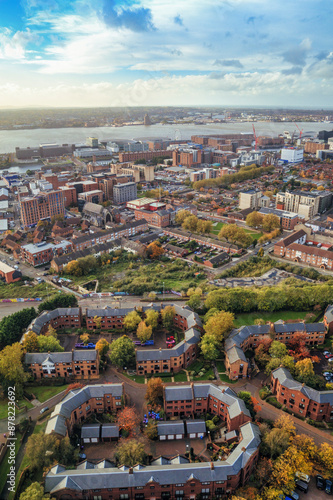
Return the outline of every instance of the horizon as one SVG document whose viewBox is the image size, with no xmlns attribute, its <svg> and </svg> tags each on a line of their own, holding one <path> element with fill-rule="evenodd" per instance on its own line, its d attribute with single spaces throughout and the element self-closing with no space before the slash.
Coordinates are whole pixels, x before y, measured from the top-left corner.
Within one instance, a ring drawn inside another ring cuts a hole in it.
<svg viewBox="0 0 333 500">
<path fill-rule="evenodd" d="M 281 0 L 273 3 L 262 0 L 213 0 L 204 6 L 197 0 L 183 0 L 175 4 L 166 4 L 160 0 L 76 0 L 68 3 L 64 0 L 4 0 L 0 5 L 0 65 L 2 76 L 0 84 L 0 109 L 48 108 L 168 106 L 199 107 L 190 103 L 200 101 L 202 107 L 250 107 L 305 109 L 330 108 L 326 106 L 333 93 L 333 54 L 331 44 L 331 23 L 333 4 L 327 0 L 303 0 L 301 9 L 298 1 L 286 3 Z"/>
</svg>

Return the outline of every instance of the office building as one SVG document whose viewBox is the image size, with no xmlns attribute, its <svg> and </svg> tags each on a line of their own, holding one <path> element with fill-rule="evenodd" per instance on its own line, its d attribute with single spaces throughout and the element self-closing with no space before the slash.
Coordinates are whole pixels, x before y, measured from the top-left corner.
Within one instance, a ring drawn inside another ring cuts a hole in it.
<svg viewBox="0 0 333 500">
<path fill-rule="evenodd" d="M 137 186 L 135 182 L 127 182 L 129 183 L 119 184 L 115 185 L 113 189 L 113 199 L 115 203 L 120 204 L 133 200 L 137 198 Z"/>
</svg>

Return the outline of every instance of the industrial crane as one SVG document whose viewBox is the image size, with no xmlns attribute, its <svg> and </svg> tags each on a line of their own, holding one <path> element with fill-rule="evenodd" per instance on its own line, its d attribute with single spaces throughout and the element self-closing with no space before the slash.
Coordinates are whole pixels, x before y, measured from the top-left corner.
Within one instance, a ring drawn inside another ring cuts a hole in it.
<svg viewBox="0 0 333 500">
<path fill-rule="evenodd" d="M 299 128 L 297 124 L 296 125 L 297 129 L 298 129 L 300 134 L 299 138 L 301 141 L 303 130 L 302 128 L 302 130 Z"/>
<path fill-rule="evenodd" d="M 253 130 L 255 141 L 255 151 L 257 151 L 258 137 L 257 137 L 254 125 L 253 123 L 252 127 L 253 125 Z"/>
</svg>

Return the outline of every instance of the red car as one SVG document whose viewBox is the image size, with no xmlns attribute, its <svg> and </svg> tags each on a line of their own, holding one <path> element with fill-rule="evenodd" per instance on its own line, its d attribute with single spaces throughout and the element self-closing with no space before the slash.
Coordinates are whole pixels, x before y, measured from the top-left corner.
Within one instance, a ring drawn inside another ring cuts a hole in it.
<svg viewBox="0 0 333 500">
<path fill-rule="evenodd" d="M 171 336 L 167 337 L 166 341 L 168 342 L 169 341 L 174 341 L 175 340 L 174 336 Z"/>
<path fill-rule="evenodd" d="M 325 358 L 328 359 L 332 357 L 333 357 L 333 354 L 329 353 L 325 355 Z"/>
</svg>

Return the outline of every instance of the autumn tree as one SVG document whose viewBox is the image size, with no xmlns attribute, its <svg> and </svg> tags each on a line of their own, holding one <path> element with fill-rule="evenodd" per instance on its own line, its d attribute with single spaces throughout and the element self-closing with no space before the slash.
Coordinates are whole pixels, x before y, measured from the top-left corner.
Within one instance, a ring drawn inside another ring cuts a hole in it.
<svg viewBox="0 0 333 500">
<path fill-rule="evenodd" d="M 132 407 L 126 406 L 117 413 L 117 422 L 119 426 L 120 430 L 124 430 L 129 435 L 135 435 L 140 422 L 140 418 L 135 408 L 136 407 Z"/>
<path fill-rule="evenodd" d="M 252 238 L 248 235 L 244 229 L 239 227 L 235 224 L 225 224 L 221 229 L 218 235 L 218 238 L 241 246 L 246 249 L 252 242 Z"/>
<path fill-rule="evenodd" d="M 182 224 L 186 218 L 192 215 L 190 211 L 183 209 L 177 212 L 175 220 L 177 224 Z"/>
<path fill-rule="evenodd" d="M 48 337 L 43 335 L 39 335 L 37 339 L 39 348 L 39 352 L 63 352 L 64 348 L 60 345 L 60 341 L 53 337 L 54 336 L 50 336 Z"/>
<path fill-rule="evenodd" d="M 207 234 L 211 233 L 213 225 L 211 221 L 206 220 L 198 219 L 196 231 L 197 229 L 197 232 L 203 234 Z"/>
<path fill-rule="evenodd" d="M 90 335 L 87 333 L 83 333 L 85 334 L 80 335 L 80 340 L 85 344 L 83 345 L 87 345 L 89 343 L 90 339 Z"/>
<path fill-rule="evenodd" d="M 74 276 L 78 276 L 76 277 L 82 276 L 82 269 L 78 261 L 76 260 L 72 260 L 74 261 L 71 261 L 66 265 L 64 269 L 65 273 Z"/>
<path fill-rule="evenodd" d="M 145 435 L 151 440 L 156 440 L 158 437 L 158 431 L 156 421 L 150 419 L 144 431 Z"/>
<path fill-rule="evenodd" d="M 261 410 L 259 403 L 254 396 L 252 396 L 250 392 L 246 391 L 242 391 L 238 392 L 238 397 L 244 401 L 246 407 L 249 411 L 251 414 L 252 418 L 254 418 L 257 412 Z"/>
<path fill-rule="evenodd" d="M 93 319 L 95 326 L 96 324 L 96 329 L 100 330 L 102 321 L 102 318 L 96 315 L 96 317 L 95 315 Z"/>
<path fill-rule="evenodd" d="M 260 213 L 256 211 L 254 211 L 247 215 L 246 220 L 246 224 L 250 227 L 261 227 L 263 222 L 263 215 Z"/>
<path fill-rule="evenodd" d="M 262 226 L 264 231 L 269 232 L 270 232 L 276 229 L 280 229 L 280 218 L 277 216 L 273 214 L 268 214 L 263 217 L 263 219 Z"/>
<path fill-rule="evenodd" d="M 283 430 L 288 432 L 290 437 L 296 434 L 296 428 L 293 421 L 289 415 L 281 413 L 281 414 L 278 419 L 274 421 L 274 428 L 283 429 Z"/>
<path fill-rule="evenodd" d="M 66 390 L 65 394 L 67 394 L 71 391 L 72 391 L 83 388 L 84 386 L 84 384 L 77 382 L 75 383 L 73 383 L 68 386 Z"/>
<path fill-rule="evenodd" d="M 30 331 L 25 334 L 23 339 L 22 346 L 25 352 L 30 353 L 34 353 L 39 352 L 39 350 L 38 337 L 36 333 L 30 330 Z"/>
<path fill-rule="evenodd" d="M 128 467 L 132 467 L 138 464 L 144 464 L 146 460 L 146 455 L 144 445 L 143 443 L 134 439 L 130 439 L 132 440 L 127 440 L 122 442 L 118 445 L 116 453 L 116 457 L 120 465 L 124 465 Z"/>
<path fill-rule="evenodd" d="M 255 471 L 255 477 L 258 482 L 260 487 L 262 487 L 271 475 L 273 465 L 272 460 L 266 457 L 261 457 L 258 462 Z"/>
<path fill-rule="evenodd" d="M 213 361 L 217 359 L 220 353 L 220 348 L 221 346 L 219 341 L 217 341 L 215 337 L 211 335 L 205 334 L 202 338 L 200 346 L 203 355 L 205 359 L 209 361 Z"/>
<path fill-rule="evenodd" d="M 262 442 L 262 452 L 266 455 L 268 454 L 273 460 L 280 455 L 286 450 L 290 443 L 290 433 L 284 429 L 274 428 L 264 436 Z"/>
<path fill-rule="evenodd" d="M 147 325 L 145 322 L 146 321 L 140 321 L 140 322 L 137 328 L 137 336 L 141 342 L 142 343 L 143 343 L 150 339 L 152 335 L 152 326 Z"/>
<path fill-rule="evenodd" d="M 163 402 L 163 383 L 161 378 L 157 377 L 153 377 L 148 380 L 147 388 L 145 396 L 146 401 L 154 408 L 162 404 Z"/>
<path fill-rule="evenodd" d="M 206 334 L 213 336 L 218 342 L 222 342 L 223 339 L 226 338 L 229 333 L 232 329 L 234 325 L 234 316 L 231 312 L 221 311 L 209 318 L 204 327 Z"/>
<path fill-rule="evenodd" d="M 269 354 L 270 354 L 272 358 L 278 358 L 280 359 L 287 354 L 287 349 L 286 345 L 278 341 L 273 341 L 269 349 Z"/>
<path fill-rule="evenodd" d="M 113 341 L 110 346 L 110 350 L 109 355 L 111 363 L 119 367 L 130 366 L 134 364 L 135 358 L 135 349 L 132 341 L 129 337 L 125 335 Z"/>
<path fill-rule="evenodd" d="M 56 340 L 57 338 L 57 333 L 56 329 L 51 326 L 51 324 L 50 324 L 45 334 L 45 336 L 51 336 L 55 338 Z"/>
<path fill-rule="evenodd" d="M 158 324 L 159 316 L 159 312 L 154 310 L 155 309 L 150 309 L 145 311 L 145 320 L 146 324 L 152 327 L 153 331 L 157 328 Z"/>
<path fill-rule="evenodd" d="M 262 318 L 258 318 L 254 320 L 254 324 L 260 326 L 265 325 L 265 320 Z"/>
<path fill-rule="evenodd" d="M 22 362 L 24 353 L 24 349 L 20 343 L 16 343 L 5 347 L 0 353 L 0 369 L 1 383 L 6 393 L 9 386 L 16 386 L 16 396 L 20 396 L 22 392 L 24 382 L 28 379 L 28 374 L 24 370 L 23 364 Z"/>
<path fill-rule="evenodd" d="M 160 257 L 160 256 L 164 254 L 164 250 L 161 245 L 158 241 L 156 241 L 149 244 L 146 249 L 146 256 L 151 259 L 156 259 Z"/>
<path fill-rule="evenodd" d="M 190 216 L 186 217 L 182 224 L 182 228 L 185 230 L 192 232 L 196 232 L 197 231 L 197 227 L 199 220 L 197 216 L 191 214 Z"/>
<path fill-rule="evenodd" d="M 28 439 L 25 451 L 25 454 L 28 459 L 29 465 L 32 469 L 41 470 L 51 464 L 52 464 L 56 457 L 57 445 L 57 440 L 54 434 L 48 434 L 41 433 L 37 434 L 32 434 Z"/>
<path fill-rule="evenodd" d="M 125 328 L 131 331 L 135 330 L 141 321 L 141 318 L 137 311 L 131 311 L 126 315 L 124 319 L 123 324 Z"/>
<path fill-rule="evenodd" d="M 295 366 L 296 374 L 297 379 L 301 382 L 303 382 L 307 384 L 311 382 L 315 375 L 312 360 L 309 358 L 305 358 L 305 359 L 298 361 Z"/>
<path fill-rule="evenodd" d="M 105 339 L 101 338 L 103 339 L 99 339 L 95 347 L 98 351 L 101 358 L 104 358 L 108 352 L 110 346 L 106 339 Z"/>
<path fill-rule="evenodd" d="M 175 307 L 170 305 L 165 307 L 161 310 L 162 322 L 164 327 L 168 330 L 172 330 L 174 323 L 173 323 L 176 312 L 175 311 Z"/>
<path fill-rule="evenodd" d="M 50 497 L 44 495 L 44 489 L 42 485 L 38 482 L 34 482 L 28 486 L 25 490 L 25 491 L 20 494 L 19 500 L 48 500 L 46 499 Z"/>
</svg>

